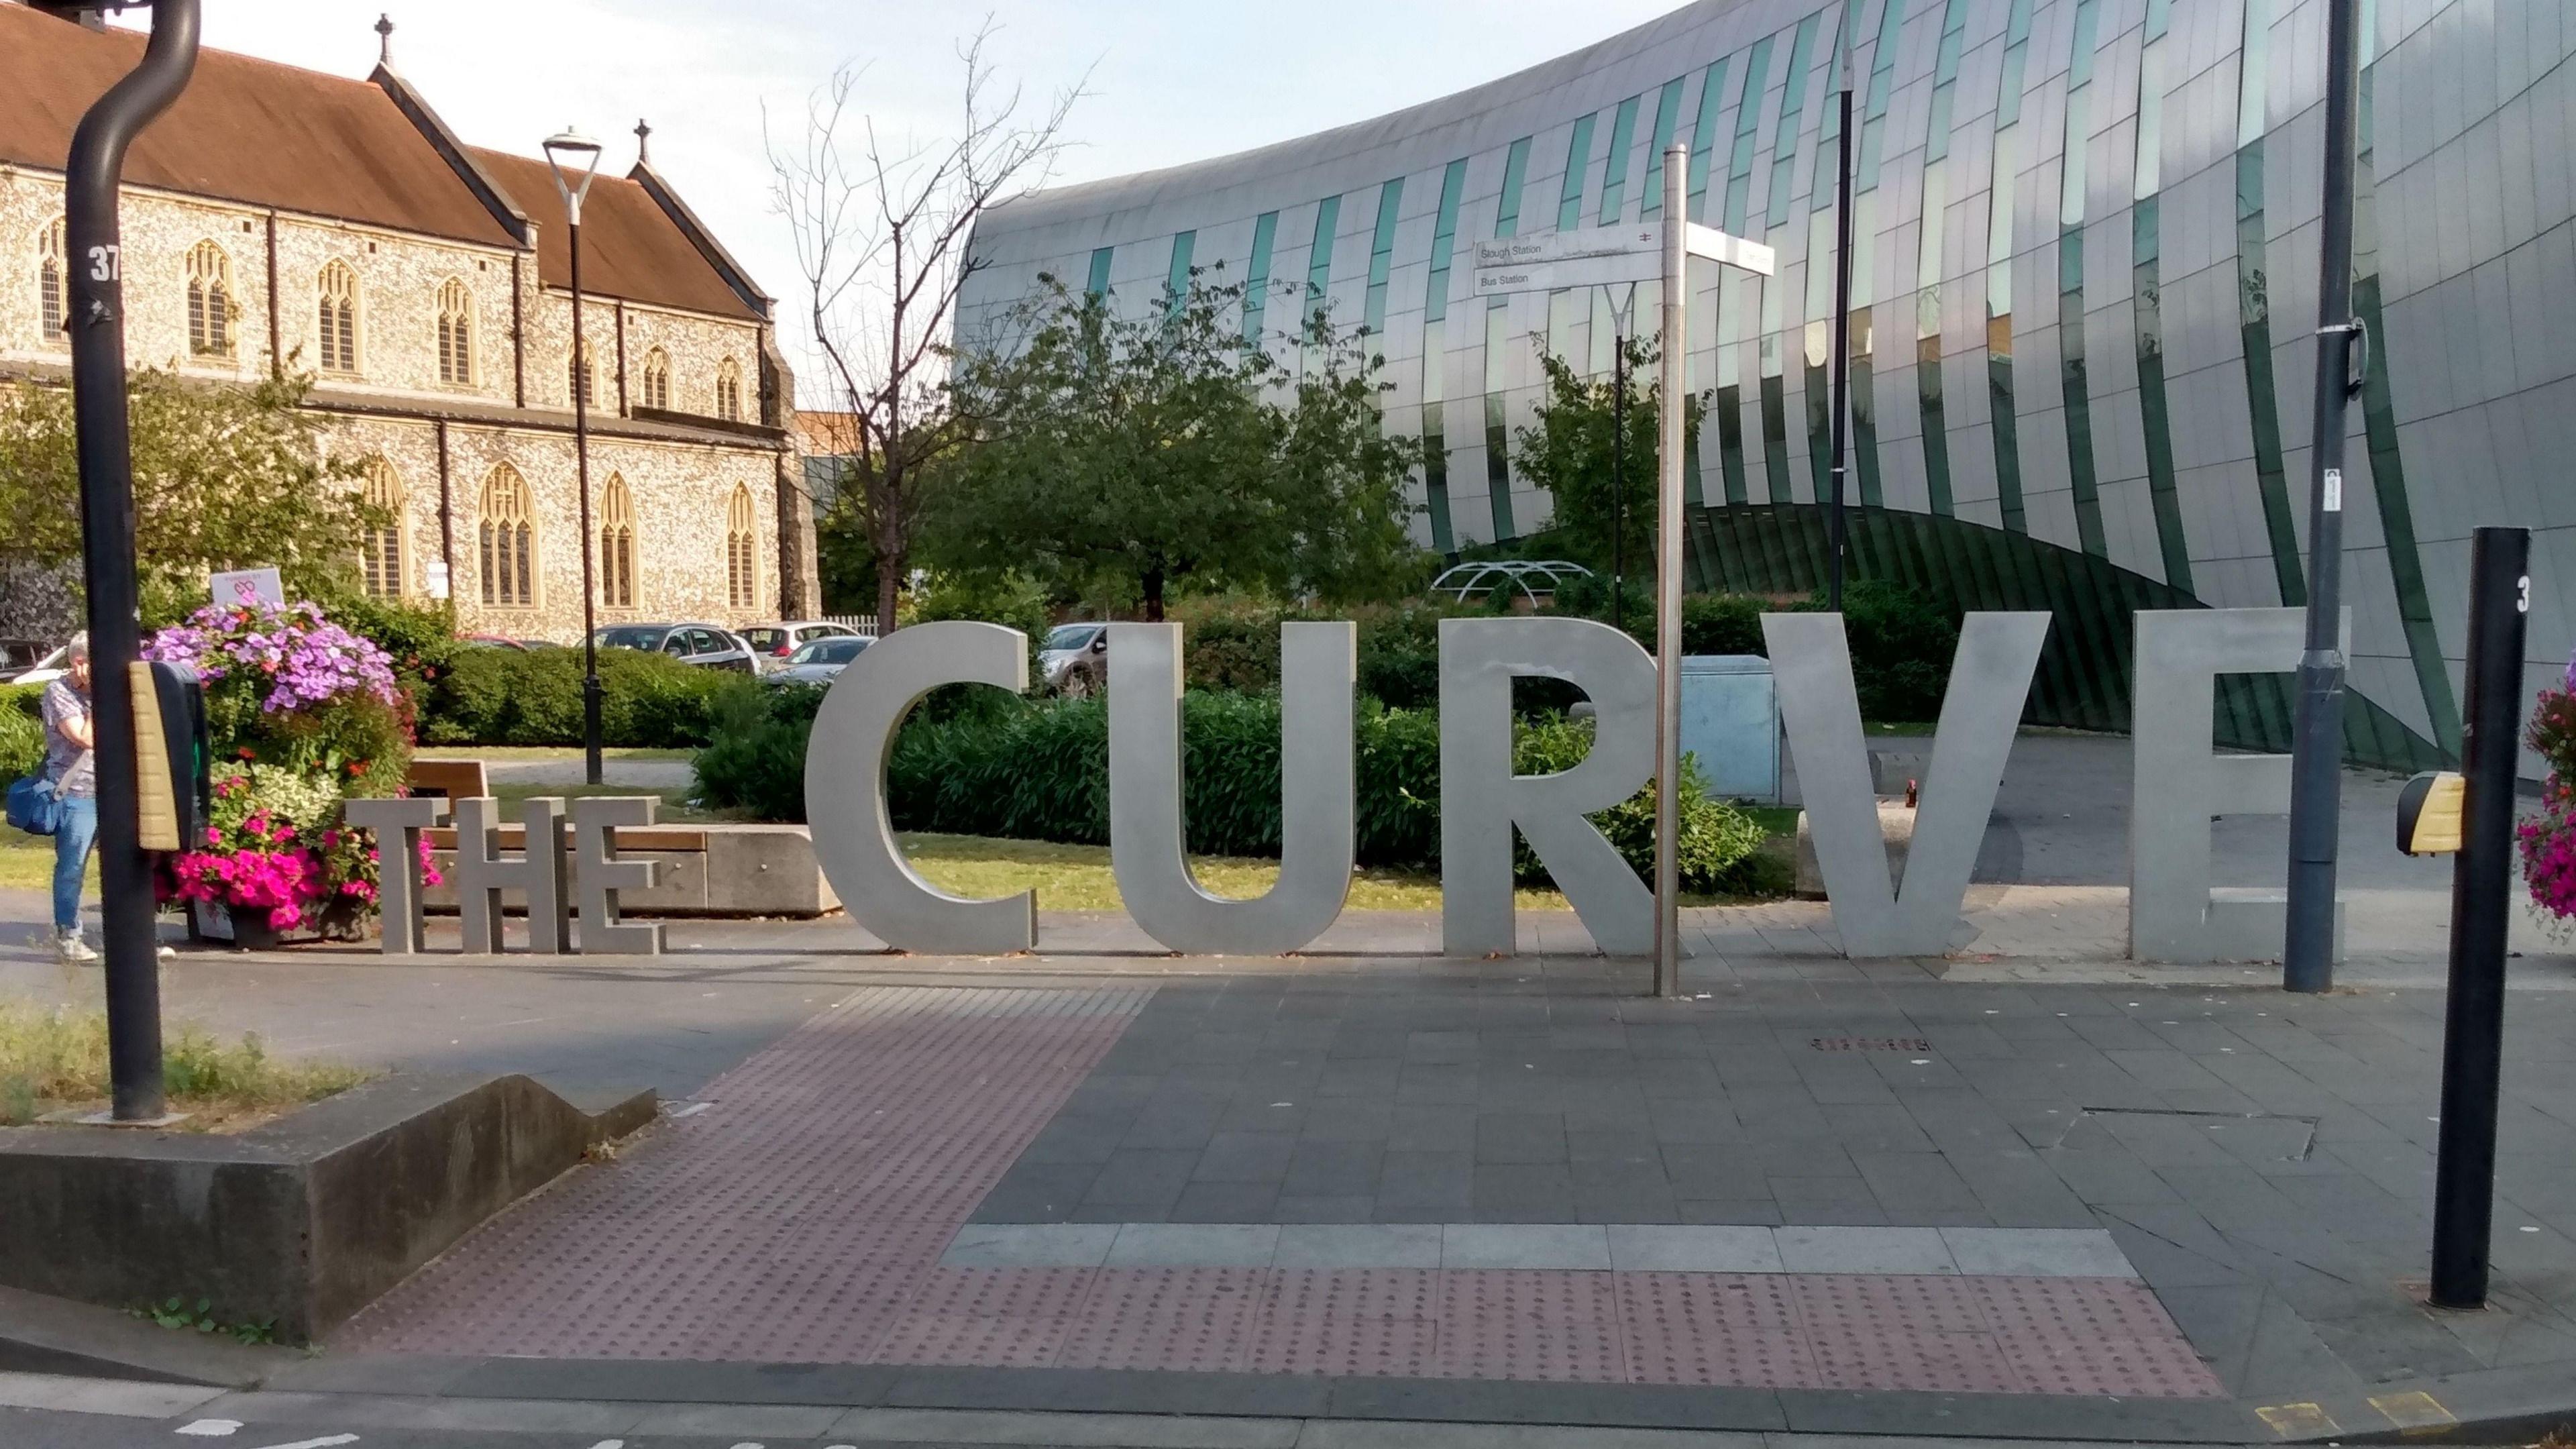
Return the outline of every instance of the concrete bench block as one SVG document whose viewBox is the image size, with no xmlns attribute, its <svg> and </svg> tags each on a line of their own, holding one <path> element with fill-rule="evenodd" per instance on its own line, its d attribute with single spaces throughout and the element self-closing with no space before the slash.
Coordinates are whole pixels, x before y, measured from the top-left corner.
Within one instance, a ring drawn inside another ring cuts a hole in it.
<svg viewBox="0 0 2576 1449">
<path fill-rule="evenodd" d="M 807 827 L 793 824 L 720 823 L 685 828 L 659 827 L 619 832 L 622 857 L 655 861 L 662 866 L 658 883 L 651 890 L 621 892 L 621 909 L 640 916 L 815 917 L 839 909 L 840 901 L 820 872 Z M 423 891 L 424 907 L 446 915 L 458 909 L 455 887 L 444 883 Z M 453 832 L 430 833 L 434 859 L 443 875 L 452 877 Z M 503 850 L 521 849 L 521 833 L 515 825 L 500 832 Z M 568 860 L 567 873 L 578 887 L 578 868 Z M 700 842 L 700 848 L 652 848 Z"/>
<path fill-rule="evenodd" d="M 1917 812 L 1900 798 L 1877 801 L 1882 838 L 1885 843 L 1893 881 L 1901 883 Z M 1796 838 L 1795 893 L 1804 899 L 1823 899 L 1828 895 L 1815 852 L 1807 811 L 1801 811 L 1797 819 Z"/>
</svg>

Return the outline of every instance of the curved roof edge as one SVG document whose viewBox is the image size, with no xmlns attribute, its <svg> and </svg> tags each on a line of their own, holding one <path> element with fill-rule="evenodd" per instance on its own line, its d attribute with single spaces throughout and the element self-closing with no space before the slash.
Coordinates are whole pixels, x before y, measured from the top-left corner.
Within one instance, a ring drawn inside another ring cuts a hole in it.
<svg viewBox="0 0 2576 1449">
<path fill-rule="evenodd" d="M 1489 112 L 1631 56 L 1666 38 L 1759 0 L 1695 0 L 1603 40 L 1448 95 L 1321 131 L 1197 161 L 1039 190 L 989 209 L 978 222 L 979 235 L 1005 235 L 1077 216 L 1095 215 L 1149 202 L 1167 188 L 1192 192 L 1228 176 L 1258 173 L 1262 160 L 1293 157 L 1303 167 L 1361 154 L 1391 142 L 1474 121 Z"/>
</svg>

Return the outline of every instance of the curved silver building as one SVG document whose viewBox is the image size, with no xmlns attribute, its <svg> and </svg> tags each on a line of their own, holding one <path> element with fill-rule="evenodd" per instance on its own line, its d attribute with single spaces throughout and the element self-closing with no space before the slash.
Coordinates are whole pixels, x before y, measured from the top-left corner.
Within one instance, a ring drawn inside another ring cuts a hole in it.
<svg viewBox="0 0 2576 1449">
<path fill-rule="evenodd" d="M 2032 715 L 2072 726 L 2125 727 L 2131 610 L 2302 604 L 2322 124 L 2324 0 L 1703 0 L 1600 44 L 1460 94 L 1317 135 L 1201 163 L 1042 192 L 986 218 L 959 328 L 964 342 L 1048 272 L 1143 310 L 1196 267 L 1255 285 L 1245 335 L 1291 362 L 1302 311 L 1321 304 L 1374 330 L 1388 361 L 1390 426 L 1420 434 L 1424 541 L 1452 553 L 1543 527 L 1549 503 L 1509 466 L 1506 439 L 1529 418 L 1543 348 L 1607 369 L 1613 313 L 1609 288 L 1476 299 L 1468 275 L 1476 240 L 1656 218 L 1664 148 L 1686 142 L 1691 218 L 1777 247 L 1778 277 L 1696 277 L 1688 365 L 1712 403 L 1689 465 L 1692 586 L 1774 592 L 1814 588 L 1821 575 L 1837 27 L 1849 24 L 1856 96 L 1853 568 L 1971 608 L 2048 608 L 2056 617 Z M 2553 677 L 2576 618 L 2576 494 L 2550 459 L 2576 455 L 2576 9 L 2562 0 L 2365 0 L 2356 303 L 2371 335 L 2346 468 L 2347 596 L 2356 617 L 2348 746 L 2357 758 L 2407 766 L 2457 756 L 2469 531 L 2482 522 L 2534 527 L 2534 683 Z M 2221 694 L 2221 737 L 2249 746 L 2287 746 L 2287 679 L 2235 678 Z M 1651 286 L 1633 314 L 1653 327 Z"/>
</svg>

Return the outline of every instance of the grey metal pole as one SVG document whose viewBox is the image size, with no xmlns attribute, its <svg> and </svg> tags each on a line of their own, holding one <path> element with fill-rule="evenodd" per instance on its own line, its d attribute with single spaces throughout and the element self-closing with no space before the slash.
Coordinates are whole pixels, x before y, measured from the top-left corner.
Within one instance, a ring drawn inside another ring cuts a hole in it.
<svg viewBox="0 0 2576 1449">
<path fill-rule="evenodd" d="M 1664 153 L 1663 240 L 1657 515 L 1657 580 L 1656 931 L 1655 993 L 1667 997 L 1680 996 L 1678 921 L 1678 805 L 1684 452 L 1687 337 L 1685 326 L 1686 227 L 1684 177 L 1688 162 L 1688 147 L 1677 143 Z"/>
<path fill-rule="evenodd" d="M 2438 1308 L 2465 1309 L 2484 1307 L 2488 1292 L 2510 897 L 2515 873 L 2513 837 L 2527 611 L 2529 530 L 2481 526 L 2474 533 L 2466 686 L 2468 708 L 2462 761 L 2466 784 L 2460 850 L 2455 859 L 2429 1300 Z"/>
<path fill-rule="evenodd" d="M 166 1115 L 151 867 L 139 834 L 139 764 L 130 666 L 139 659 L 141 640 L 121 279 L 120 178 L 132 139 L 179 97 L 192 75 L 199 47 L 200 0 L 158 0 L 143 60 L 88 111 L 77 127 L 66 163 L 66 236 L 72 281 L 70 327 L 87 624 L 92 658 L 92 707 L 106 999 L 113 1121 L 149 1123 Z"/>
<path fill-rule="evenodd" d="M 2341 740 L 2346 664 L 2340 648 L 2343 462 L 2354 344 L 2359 328 L 2351 304 L 2359 0 L 2329 0 L 2318 340 L 2310 524 L 2311 579 L 2294 727 L 2284 988 L 2296 992 L 2324 992 L 2333 986 L 2334 911 L 2339 848 Z"/>
<path fill-rule="evenodd" d="M 1838 160 L 1836 200 L 1837 231 L 1835 295 L 1831 334 L 1831 438 L 1828 573 L 1828 608 L 1836 612 L 1842 608 L 1847 549 L 1846 480 L 1848 457 L 1848 404 L 1849 340 L 1853 263 L 1853 70 L 1849 30 L 1857 15 L 1857 5 L 1851 5 L 1838 25 Z"/>
<path fill-rule="evenodd" d="M 574 395 L 578 504 L 582 543 L 585 779 L 590 786 L 603 784 L 602 687 L 597 670 L 594 565 L 595 539 L 593 535 L 588 463 L 587 400 L 591 378 L 591 364 L 583 328 L 582 250 L 579 200 L 571 199 L 568 232 L 575 360 L 578 382 Z"/>
<path fill-rule="evenodd" d="M 1613 481 L 1613 597 L 1611 603 L 1611 621 L 1614 628 L 1624 629 L 1624 525 L 1625 503 L 1624 446 L 1626 407 L 1625 328 L 1614 325 L 1613 431 L 1611 454 Z"/>
</svg>

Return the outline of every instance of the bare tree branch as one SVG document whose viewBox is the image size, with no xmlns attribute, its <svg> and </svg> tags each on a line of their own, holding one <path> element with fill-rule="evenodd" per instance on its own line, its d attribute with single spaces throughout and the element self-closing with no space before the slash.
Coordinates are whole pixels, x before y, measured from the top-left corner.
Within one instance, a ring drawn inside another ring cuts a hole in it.
<svg viewBox="0 0 2576 1449">
<path fill-rule="evenodd" d="M 982 216 L 1045 185 L 1064 147 L 1063 129 L 1089 78 L 1089 72 L 1040 108 L 1025 108 L 1022 87 L 998 88 L 985 51 L 996 27 L 989 15 L 957 48 L 963 72 L 962 110 L 955 135 L 934 141 L 891 140 L 868 114 L 852 114 L 860 70 L 846 65 L 809 99 L 799 134 L 780 138 L 764 123 L 775 210 L 787 220 L 814 339 L 836 402 L 851 422 L 853 461 L 834 507 L 851 509 L 875 556 L 879 630 L 893 629 L 897 593 L 908 566 L 923 477 L 955 443 L 960 432 L 947 385 L 951 343 L 964 284 L 982 265 L 970 248 Z"/>
</svg>

